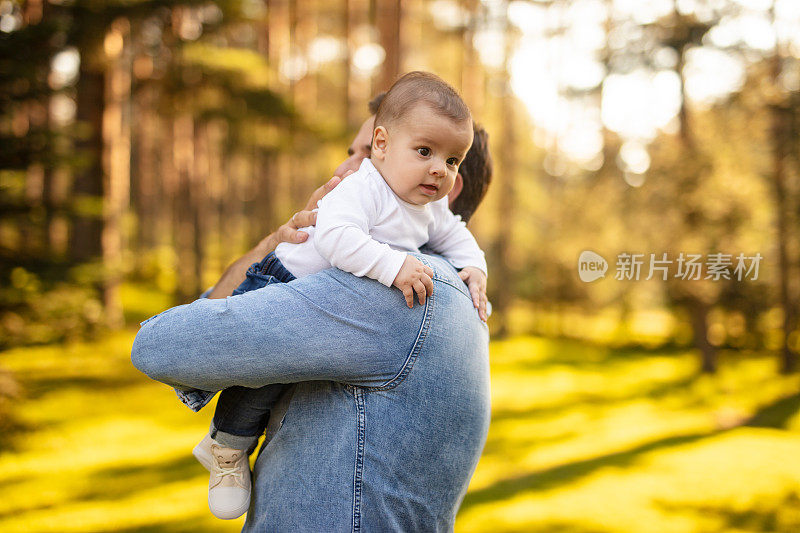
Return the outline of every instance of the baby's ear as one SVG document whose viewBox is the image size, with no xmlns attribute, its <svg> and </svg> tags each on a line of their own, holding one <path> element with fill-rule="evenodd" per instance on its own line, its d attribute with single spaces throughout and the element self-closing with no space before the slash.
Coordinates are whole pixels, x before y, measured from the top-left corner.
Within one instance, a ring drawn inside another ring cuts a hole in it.
<svg viewBox="0 0 800 533">
<path fill-rule="evenodd" d="M 384 159 L 388 143 L 388 133 L 384 126 L 378 126 L 374 131 L 372 145 L 372 156 L 382 160 Z"/>
</svg>

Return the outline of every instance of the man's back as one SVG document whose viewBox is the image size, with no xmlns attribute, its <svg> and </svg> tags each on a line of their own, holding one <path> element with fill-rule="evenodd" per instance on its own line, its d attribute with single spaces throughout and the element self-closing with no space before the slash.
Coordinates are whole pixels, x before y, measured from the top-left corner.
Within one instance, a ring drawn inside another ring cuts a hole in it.
<svg viewBox="0 0 800 533">
<path fill-rule="evenodd" d="M 489 426 L 488 329 L 479 319 L 463 283 L 445 261 L 425 256 L 425 260 L 436 270 L 434 294 L 425 307 L 404 310 L 398 293 L 375 283 L 365 286 L 379 298 L 397 299 L 398 311 L 393 335 L 398 351 L 397 374 L 386 382 L 372 387 L 345 385 L 324 380 L 299 383 L 281 429 L 260 455 L 255 468 L 254 499 L 244 531 L 424 531 L 452 529 L 455 514 L 479 459 Z M 331 276 L 350 276 L 333 269 Z M 351 285 L 354 278 L 341 278 Z"/>
</svg>

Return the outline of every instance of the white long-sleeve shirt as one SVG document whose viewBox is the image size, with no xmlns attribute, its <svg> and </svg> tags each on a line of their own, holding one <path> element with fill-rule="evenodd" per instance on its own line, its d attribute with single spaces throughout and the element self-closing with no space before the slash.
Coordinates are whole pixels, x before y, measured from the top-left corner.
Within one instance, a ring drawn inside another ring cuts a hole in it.
<svg viewBox="0 0 800 533">
<path fill-rule="evenodd" d="M 425 244 L 445 257 L 456 268 L 472 266 L 487 272 L 484 254 L 460 217 L 449 211 L 447 197 L 423 206 L 406 203 L 394 193 L 368 158 L 363 160 L 359 170 L 346 178 L 332 191 L 319 201 L 316 227 L 301 228 L 310 235 L 303 244 L 281 243 L 274 251 L 285 267 L 296 277 L 303 277 L 334 266 L 360 277 L 370 277 L 390 287 L 409 252 L 419 252 L 419 248 Z"/>
</svg>

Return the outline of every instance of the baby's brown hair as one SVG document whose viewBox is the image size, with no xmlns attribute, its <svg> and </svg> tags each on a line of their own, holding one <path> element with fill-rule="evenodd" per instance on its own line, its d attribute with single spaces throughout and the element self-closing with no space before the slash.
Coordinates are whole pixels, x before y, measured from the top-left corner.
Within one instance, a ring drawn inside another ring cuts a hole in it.
<svg viewBox="0 0 800 533">
<path fill-rule="evenodd" d="M 404 75 L 395 82 L 382 100 L 376 112 L 375 127 L 382 126 L 387 128 L 404 117 L 408 111 L 416 105 L 422 103 L 427 104 L 436 113 L 457 123 L 471 120 L 471 115 L 469 109 L 455 89 L 440 78 L 432 73 L 420 71 L 413 71 Z"/>
</svg>

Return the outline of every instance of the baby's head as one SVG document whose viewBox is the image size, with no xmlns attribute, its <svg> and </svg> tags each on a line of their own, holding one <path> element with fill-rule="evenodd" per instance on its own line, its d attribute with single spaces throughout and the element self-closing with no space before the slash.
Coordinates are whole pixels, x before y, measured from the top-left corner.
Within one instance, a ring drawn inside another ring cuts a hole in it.
<svg viewBox="0 0 800 533">
<path fill-rule="evenodd" d="M 449 193 L 454 184 L 459 165 L 463 160 L 472 143 L 473 137 L 472 119 L 468 108 L 455 90 L 437 76 L 424 72 L 411 72 L 400 78 L 386 94 L 376 114 L 372 145 L 371 160 L 392 190 L 403 200 L 411 204 L 422 205 L 441 199 Z"/>
</svg>

